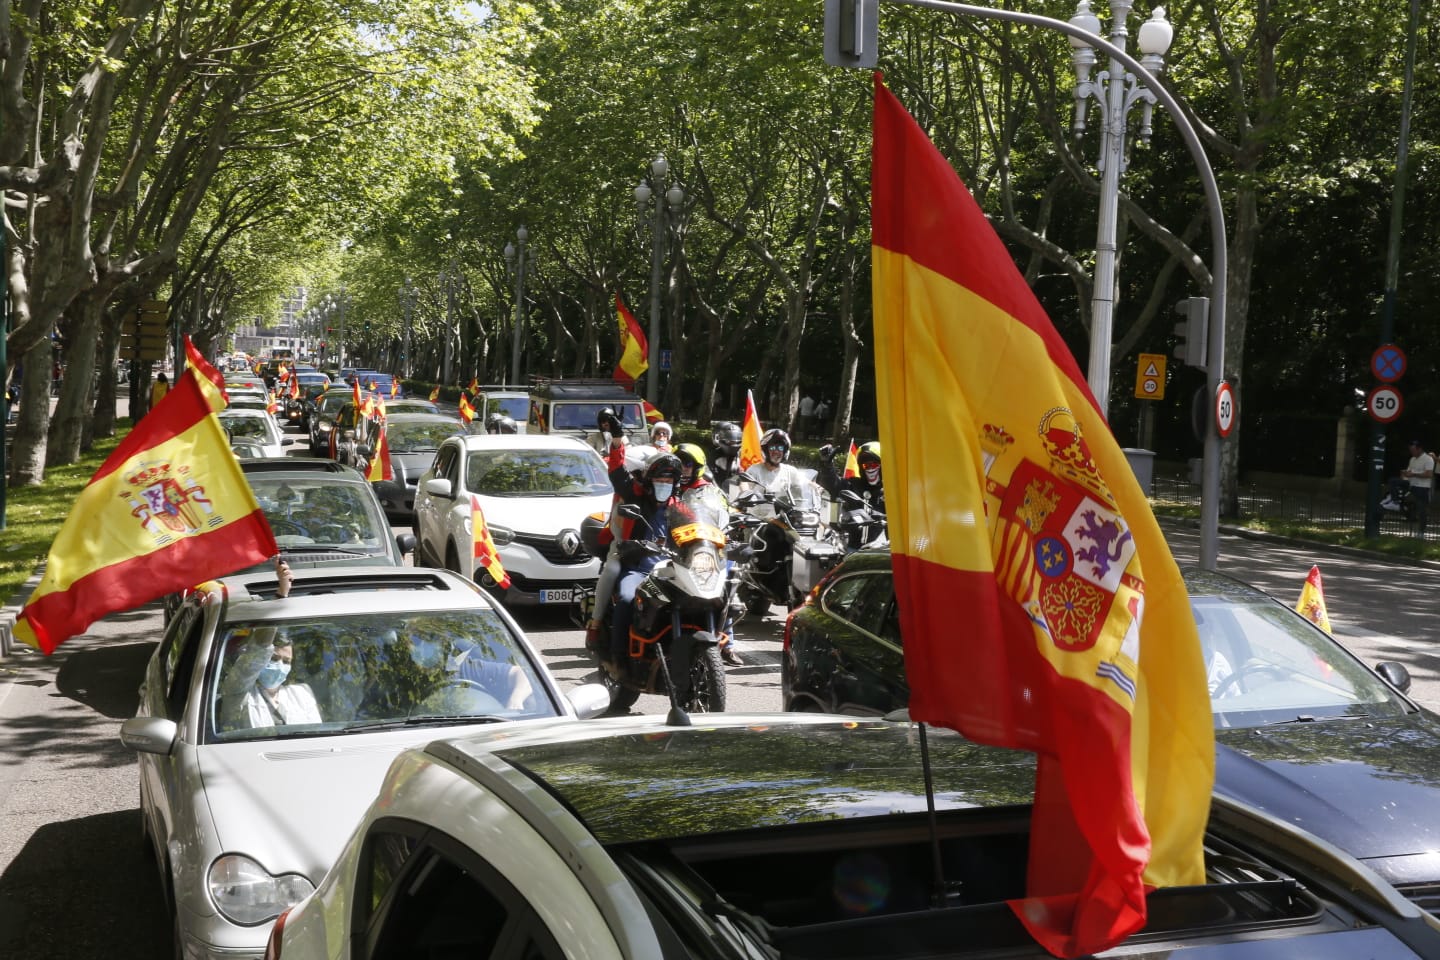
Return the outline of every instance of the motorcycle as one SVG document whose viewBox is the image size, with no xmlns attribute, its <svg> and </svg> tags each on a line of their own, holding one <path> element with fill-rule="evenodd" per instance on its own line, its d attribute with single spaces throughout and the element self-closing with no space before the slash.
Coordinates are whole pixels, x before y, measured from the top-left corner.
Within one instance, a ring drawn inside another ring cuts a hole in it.
<svg viewBox="0 0 1440 960">
<path fill-rule="evenodd" d="M 798 604 L 845 553 L 844 544 L 833 530 L 820 522 L 824 512 L 823 491 L 814 481 L 815 470 L 800 470 L 802 481 L 785 490 L 771 493 L 746 476 L 738 476 L 729 530 L 732 540 L 751 546 L 751 561 L 742 567 L 738 595 L 749 613 L 763 616 L 775 602 L 790 608 Z"/>
<path fill-rule="evenodd" d="M 847 553 L 858 549 L 888 547 L 889 543 L 887 519 L 885 515 L 874 508 L 870 502 L 852 490 L 842 489 L 833 503 L 837 513 L 831 527 L 839 534 Z"/>
<path fill-rule="evenodd" d="M 602 682 L 610 689 L 612 711 L 629 709 L 642 693 L 670 694 L 673 712 L 720 712 L 726 708 L 726 681 L 720 648 L 731 640 L 736 613 L 732 605 L 737 581 L 727 560 L 724 500 L 713 486 L 694 489 L 682 496 L 683 508 L 671 510 L 667 540 L 628 540 L 617 547 L 630 554 L 647 553 L 661 557 L 636 591 L 627 655 L 620 664 L 618 679 L 601 669 Z M 588 621 L 594 606 L 594 587 L 576 586 L 576 623 Z M 602 624 L 600 648 L 588 650 L 598 664 L 607 652 L 615 602 L 611 603 Z M 645 524 L 641 510 L 631 503 L 618 506 L 620 516 Z"/>
</svg>

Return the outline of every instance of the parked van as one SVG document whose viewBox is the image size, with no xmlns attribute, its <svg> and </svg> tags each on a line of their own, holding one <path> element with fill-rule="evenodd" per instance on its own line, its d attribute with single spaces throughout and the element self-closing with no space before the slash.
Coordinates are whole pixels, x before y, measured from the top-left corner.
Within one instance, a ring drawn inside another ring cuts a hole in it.
<svg viewBox="0 0 1440 960">
<path fill-rule="evenodd" d="M 612 408 L 625 426 L 628 441 L 632 443 L 648 443 L 648 437 L 640 398 L 630 390 L 611 380 L 595 379 L 537 379 L 529 389 L 528 431 L 538 433 L 559 433 L 577 436 L 599 449 L 602 442 L 595 423 L 598 413 L 606 407 Z"/>
<path fill-rule="evenodd" d="M 530 408 L 530 398 L 529 389 L 524 386 L 498 385 L 482 385 L 477 388 L 473 401 L 475 412 L 475 421 L 482 429 L 489 421 L 491 415 L 497 413 L 510 417 L 517 424 L 517 432 L 526 433 Z"/>
</svg>

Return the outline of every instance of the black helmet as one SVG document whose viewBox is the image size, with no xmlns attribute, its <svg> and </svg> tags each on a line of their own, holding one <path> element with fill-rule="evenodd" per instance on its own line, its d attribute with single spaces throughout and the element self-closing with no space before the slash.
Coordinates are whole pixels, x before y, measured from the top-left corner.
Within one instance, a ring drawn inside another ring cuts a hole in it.
<svg viewBox="0 0 1440 960">
<path fill-rule="evenodd" d="M 596 418 L 597 429 L 603 433 L 607 432 L 614 436 L 623 436 L 624 432 L 623 424 L 614 408 L 607 406 L 598 411 Z"/>
<path fill-rule="evenodd" d="M 697 482 L 704 477 L 707 461 L 704 451 L 697 445 L 689 443 L 682 443 L 675 449 L 674 454 L 683 467 L 692 467 L 691 483 Z"/>
<path fill-rule="evenodd" d="M 681 474 L 681 463 L 678 457 L 670 453 L 660 452 L 647 463 L 644 476 L 646 481 L 650 483 L 667 479 L 674 483 L 679 481 Z"/>
<path fill-rule="evenodd" d="M 783 429 L 773 428 L 766 431 L 762 437 L 760 443 L 761 450 L 766 453 L 771 449 L 778 447 L 782 449 L 784 453 L 782 460 L 788 460 L 791 449 L 791 441 L 788 435 Z"/>
<path fill-rule="evenodd" d="M 493 420 L 493 428 L 491 432 L 497 434 L 515 434 L 518 432 L 516 423 L 513 418 L 507 415 L 502 415 Z"/>
<path fill-rule="evenodd" d="M 732 455 L 738 451 L 742 443 L 742 431 L 738 424 L 728 421 L 722 421 L 715 425 L 712 432 L 712 444 L 719 451 Z"/>
</svg>

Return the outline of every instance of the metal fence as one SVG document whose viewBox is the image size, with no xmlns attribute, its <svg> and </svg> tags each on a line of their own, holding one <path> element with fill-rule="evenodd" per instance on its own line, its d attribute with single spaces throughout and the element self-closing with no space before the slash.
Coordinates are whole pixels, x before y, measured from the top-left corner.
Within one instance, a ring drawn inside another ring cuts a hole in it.
<svg viewBox="0 0 1440 960">
<path fill-rule="evenodd" d="M 1364 495 L 1287 489 L 1241 483 L 1238 490 L 1240 521 L 1251 519 L 1280 520 L 1336 530 L 1364 530 L 1366 507 Z M 1152 482 L 1151 499 L 1158 503 L 1200 507 L 1201 486 L 1181 477 L 1155 476 Z M 1400 512 L 1383 511 L 1379 531 L 1386 536 L 1421 536 L 1414 521 Z M 1423 536 L 1427 541 L 1440 538 L 1434 523 L 1429 523 Z"/>
</svg>

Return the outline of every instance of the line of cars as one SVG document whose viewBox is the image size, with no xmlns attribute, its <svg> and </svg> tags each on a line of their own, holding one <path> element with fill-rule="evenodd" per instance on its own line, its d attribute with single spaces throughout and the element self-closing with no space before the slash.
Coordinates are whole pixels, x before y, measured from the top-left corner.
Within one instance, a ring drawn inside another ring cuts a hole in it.
<svg viewBox="0 0 1440 960">
<path fill-rule="evenodd" d="M 175 615 L 147 670 L 140 712 L 121 735 L 140 754 L 142 813 L 173 909 L 179 956 L 257 956 L 268 935 L 270 957 L 309 958 L 465 955 L 546 957 L 1042 955 L 1004 905 L 1022 894 L 1034 765 L 1028 756 L 933 732 L 927 775 L 908 724 L 853 716 L 876 709 L 857 692 L 829 702 L 800 696 L 809 617 L 838 618 L 885 653 L 871 683 L 903 703 L 878 677 L 903 678 L 887 556 L 852 554 L 787 621 L 782 681 L 786 708 L 839 710 L 852 716 L 709 716 L 702 727 L 674 727 L 658 716 L 587 719 L 610 702 L 604 686 L 560 692 L 499 601 L 471 578 L 470 495 L 479 495 L 506 566 L 518 580 L 504 602 L 556 602 L 594 557 L 542 574 L 570 530 L 530 527 L 610 506 L 602 462 L 582 439 L 532 435 L 444 437 L 417 493 L 415 541 L 390 538 L 373 489 L 352 469 L 330 461 L 277 461 L 246 470 L 297 573 L 290 597 L 279 598 L 276 574 L 261 569 L 205 585 Z M 1397 789 L 1411 828 L 1421 818 L 1426 743 L 1412 730 L 1418 709 L 1385 682 L 1404 687 L 1403 667 L 1381 666 L 1383 679 L 1300 639 L 1266 671 L 1247 642 L 1258 625 L 1294 632 L 1278 614 L 1226 588 L 1214 606 L 1192 577 L 1203 635 L 1226 638 L 1230 673 L 1215 669 L 1218 741 L 1231 729 L 1252 741 L 1233 750 L 1253 789 L 1235 790 L 1222 752 L 1206 853 L 1206 884 L 1151 896 L 1151 924 L 1115 954 L 1136 957 L 1440 956 L 1440 931 L 1424 906 L 1430 835 L 1420 831 L 1359 862 L 1312 835 L 1325 830 L 1337 724 L 1357 730 L 1356 758 L 1396 736 L 1416 749 L 1408 761 L 1371 772 Z M 233 700 L 266 652 L 311 692 L 319 716 L 288 718 L 252 704 L 247 722 Z M 386 536 L 342 530 L 335 517 L 356 511 L 296 486 L 295 472 L 359 485 L 371 494 L 369 524 Z M 833 629 L 806 662 L 831 659 L 834 685 L 859 669 Z M 1296 817 L 1288 789 L 1272 793 L 1278 769 L 1312 789 L 1311 805 Z M 336 559 L 371 543 L 386 556 L 363 568 Z M 412 548 L 434 569 L 397 567 L 394 553 Z M 924 815 L 928 775 L 938 809 L 933 826 Z M 465 676 L 473 659 L 505 666 Z M 1278 660 L 1296 675 L 1275 686 Z"/>
</svg>

